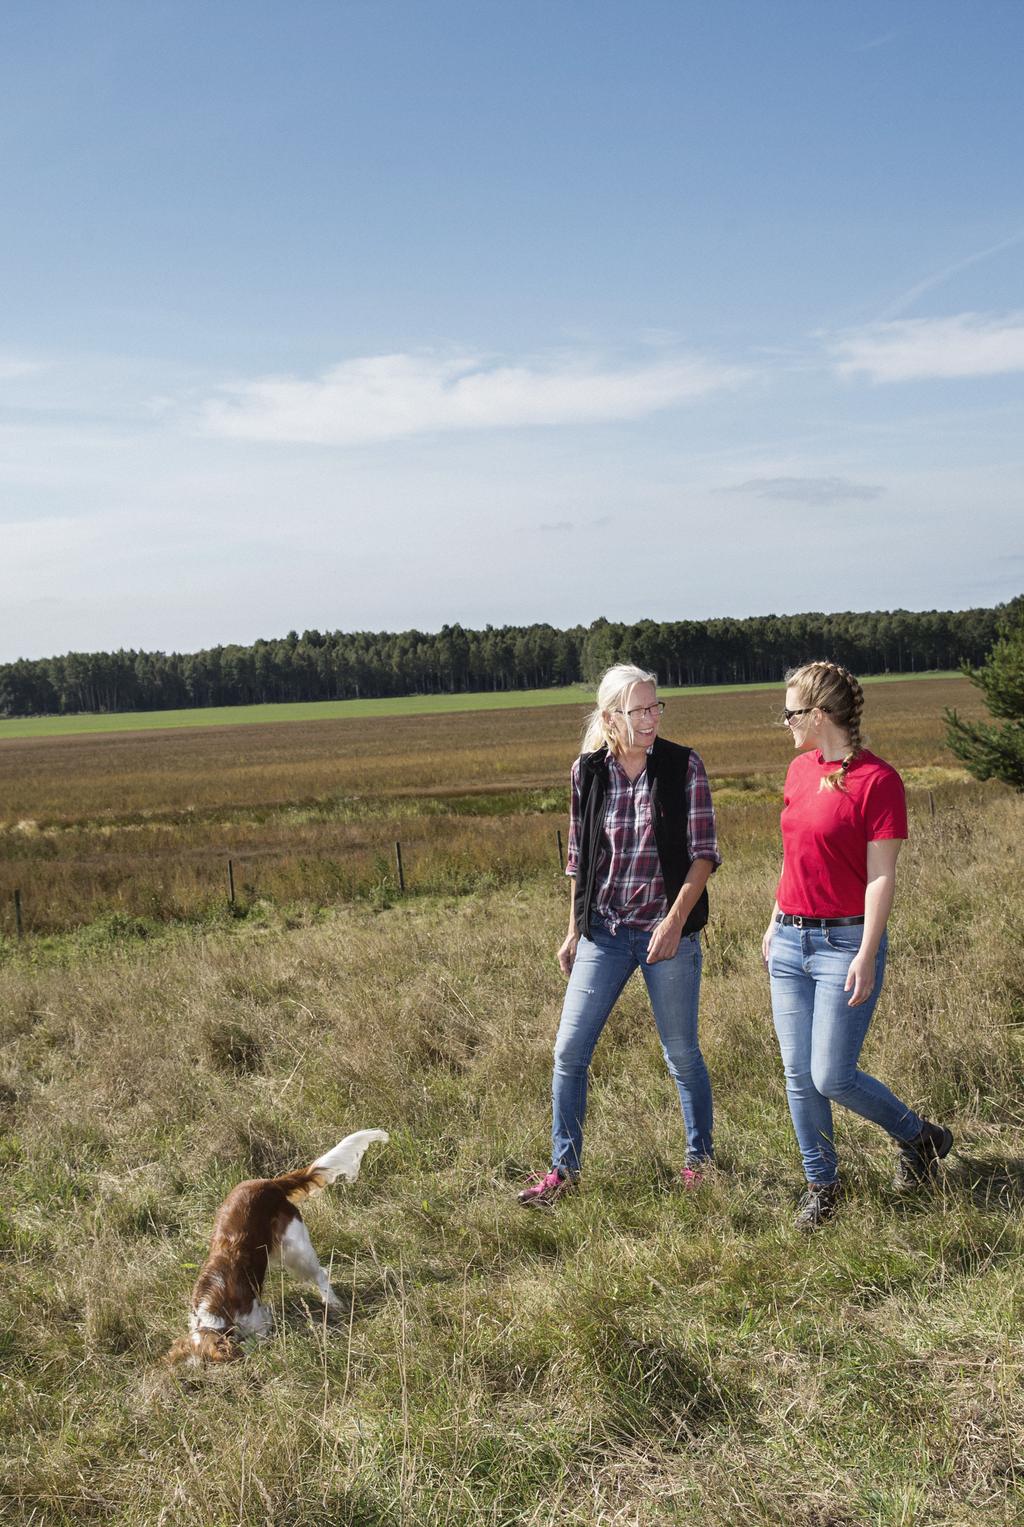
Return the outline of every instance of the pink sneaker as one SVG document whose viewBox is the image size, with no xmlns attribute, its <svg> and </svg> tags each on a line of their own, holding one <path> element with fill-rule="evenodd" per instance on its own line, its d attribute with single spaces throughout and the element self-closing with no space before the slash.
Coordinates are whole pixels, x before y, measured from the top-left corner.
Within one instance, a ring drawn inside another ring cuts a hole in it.
<svg viewBox="0 0 1024 1527">
<path fill-rule="evenodd" d="M 528 1187 L 518 1193 L 518 1203 L 524 1207 L 538 1206 L 550 1206 L 567 1193 L 575 1189 L 577 1185 L 576 1179 L 568 1175 L 563 1175 L 557 1168 L 553 1168 L 546 1174 L 536 1174 Z"/>
<path fill-rule="evenodd" d="M 701 1169 L 687 1166 L 680 1170 L 680 1181 L 685 1192 L 697 1189 L 704 1182 L 704 1173 Z"/>
</svg>

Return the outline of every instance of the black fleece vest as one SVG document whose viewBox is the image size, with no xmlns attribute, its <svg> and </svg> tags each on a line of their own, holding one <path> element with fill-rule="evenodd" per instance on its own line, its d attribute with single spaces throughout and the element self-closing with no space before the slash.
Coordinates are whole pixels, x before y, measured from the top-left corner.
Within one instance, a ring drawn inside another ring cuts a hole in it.
<svg viewBox="0 0 1024 1527">
<path fill-rule="evenodd" d="M 691 749 L 657 737 L 647 760 L 653 829 L 669 907 L 678 895 L 691 863 L 687 851 L 687 775 Z M 574 901 L 577 930 L 585 937 L 590 937 L 590 920 L 608 788 L 608 751 L 604 748 L 580 756 L 580 821 Z M 706 888 L 695 903 L 683 928 L 684 936 L 702 929 L 708 921 L 709 905 Z"/>
</svg>

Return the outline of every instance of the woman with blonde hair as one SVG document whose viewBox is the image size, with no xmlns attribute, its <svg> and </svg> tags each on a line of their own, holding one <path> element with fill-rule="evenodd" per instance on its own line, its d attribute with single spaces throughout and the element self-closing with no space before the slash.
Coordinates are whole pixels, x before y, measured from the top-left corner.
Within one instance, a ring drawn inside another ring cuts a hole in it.
<svg viewBox="0 0 1024 1527">
<path fill-rule="evenodd" d="M 655 675 L 622 663 L 604 673 L 571 777 L 571 817 L 566 873 L 572 880 L 568 933 L 557 954 L 568 984 L 554 1048 L 552 1166 L 518 1195 L 523 1206 L 550 1205 L 576 1185 L 581 1166 L 589 1065 L 595 1046 L 614 1004 L 634 970 L 639 966 L 647 987 L 665 1060 L 677 1086 L 686 1130 L 686 1153 L 681 1175 L 684 1186 L 695 1187 L 713 1156 L 711 1086 L 696 1032 L 702 959 L 698 933 L 708 919 L 707 881 L 719 862 L 714 812 L 705 769 L 697 753 L 658 736 L 664 705 L 657 697 Z"/>
<path fill-rule="evenodd" d="M 836 1101 L 886 1130 L 899 1146 L 894 1187 L 909 1189 L 931 1177 L 954 1143 L 951 1131 L 919 1116 L 877 1079 L 858 1069 L 858 1060 L 881 990 L 887 947 L 886 926 L 895 888 L 896 860 L 908 832 L 904 787 L 898 772 L 863 746 L 860 730 L 864 691 L 852 674 L 835 662 L 810 662 L 788 673 L 783 719 L 798 752 L 787 773 L 782 814 L 783 864 L 771 920 L 762 940 L 762 953 L 770 978 L 773 1017 L 784 1065 L 788 1101 L 808 1185 L 795 1219 L 799 1229 L 814 1230 L 835 1213 L 841 1193 L 830 1105 Z"/>
</svg>

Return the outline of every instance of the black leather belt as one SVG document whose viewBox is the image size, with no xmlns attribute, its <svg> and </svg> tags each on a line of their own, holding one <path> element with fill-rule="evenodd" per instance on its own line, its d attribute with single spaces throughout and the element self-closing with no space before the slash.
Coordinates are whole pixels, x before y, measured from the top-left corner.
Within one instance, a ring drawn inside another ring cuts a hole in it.
<svg viewBox="0 0 1024 1527">
<path fill-rule="evenodd" d="M 830 927 L 862 925 L 865 920 L 864 916 L 858 916 L 831 918 L 818 918 L 805 915 L 779 913 L 774 920 L 779 924 L 801 928 L 806 927 Z"/>
</svg>

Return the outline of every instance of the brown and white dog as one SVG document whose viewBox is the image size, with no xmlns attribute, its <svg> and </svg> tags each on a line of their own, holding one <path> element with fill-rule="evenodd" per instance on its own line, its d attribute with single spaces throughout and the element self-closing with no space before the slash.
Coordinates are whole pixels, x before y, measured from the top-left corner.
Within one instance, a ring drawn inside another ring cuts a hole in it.
<svg viewBox="0 0 1024 1527">
<path fill-rule="evenodd" d="M 225 1362 L 241 1356 L 240 1341 L 248 1336 L 264 1337 L 272 1326 L 272 1309 L 260 1300 L 267 1268 L 274 1257 L 293 1275 L 315 1282 L 327 1307 L 338 1303 L 315 1251 L 297 1205 L 341 1176 L 351 1183 L 357 1179 L 363 1154 L 372 1142 L 388 1142 L 388 1133 L 377 1128 L 354 1132 L 306 1168 L 273 1178 L 242 1182 L 231 1191 L 218 1210 L 207 1258 L 193 1289 L 188 1336 L 175 1341 L 166 1356 L 169 1363 Z"/>
</svg>

